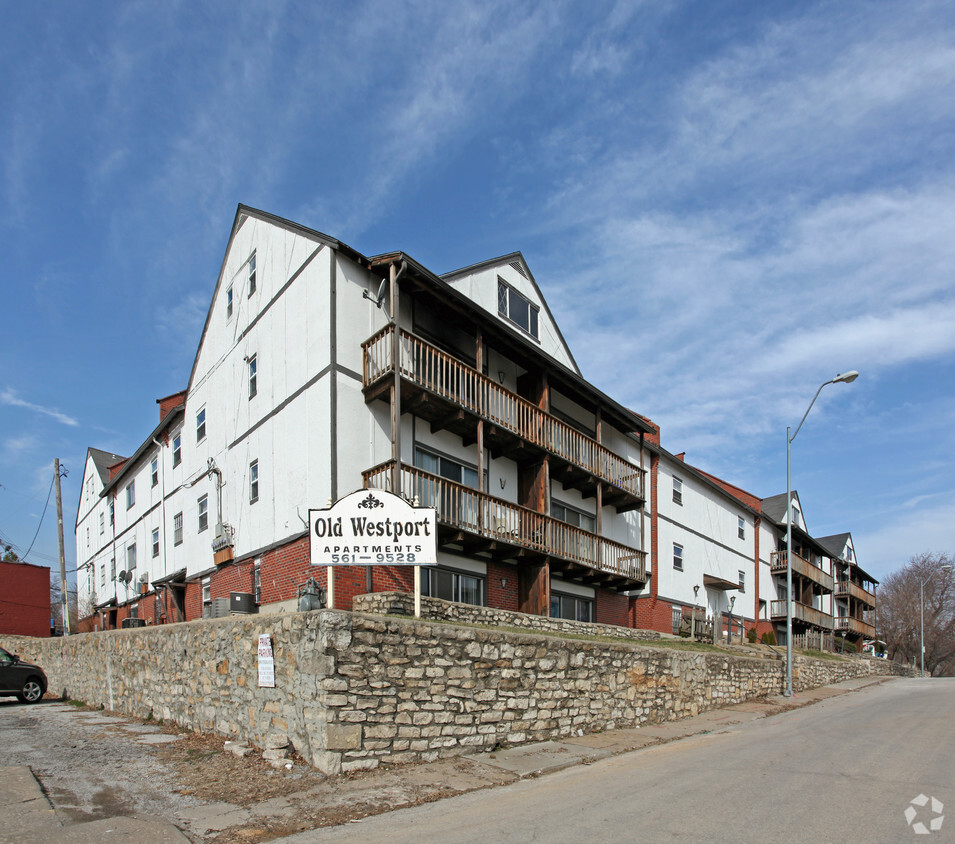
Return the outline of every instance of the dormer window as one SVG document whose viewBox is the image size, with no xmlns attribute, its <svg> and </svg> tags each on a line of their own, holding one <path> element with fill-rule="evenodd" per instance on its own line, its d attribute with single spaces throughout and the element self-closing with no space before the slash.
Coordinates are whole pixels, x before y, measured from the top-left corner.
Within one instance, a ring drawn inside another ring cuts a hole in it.
<svg viewBox="0 0 955 844">
<path fill-rule="evenodd" d="M 504 317 L 535 338 L 539 338 L 538 317 L 538 308 L 516 290 L 499 278 L 498 283 L 498 302 L 499 314 Z"/>
</svg>

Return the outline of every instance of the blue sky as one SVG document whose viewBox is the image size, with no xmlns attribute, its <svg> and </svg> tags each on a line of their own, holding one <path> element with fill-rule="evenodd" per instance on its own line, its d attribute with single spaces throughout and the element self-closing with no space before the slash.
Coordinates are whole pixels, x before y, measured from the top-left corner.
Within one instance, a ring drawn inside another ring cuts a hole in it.
<svg viewBox="0 0 955 844">
<path fill-rule="evenodd" d="M 64 484 L 67 560 L 76 560 L 72 530 L 87 445 L 130 455 L 156 424 L 156 398 L 184 388 L 238 202 L 326 231 L 368 255 L 401 249 L 438 273 L 518 250 L 524 253 L 586 377 L 616 399 L 662 425 L 664 447 L 762 497 L 785 491 L 785 426 L 796 426 L 819 384 L 850 368 L 863 373 L 855 384 L 827 386 L 793 445 L 794 480 L 814 535 L 852 531 L 861 565 L 880 578 L 920 551 L 955 551 L 955 4 L 940 2 L 549 2 L 358 2 L 347 4 L 263 2 L 6 4 L 0 73 L 0 235 L 4 251 L 0 349 L 0 537 L 25 550 L 37 529 L 57 456 L 71 472 Z M 58 560 L 52 502 L 30 559 L 47 565 Z"/>
</svg>

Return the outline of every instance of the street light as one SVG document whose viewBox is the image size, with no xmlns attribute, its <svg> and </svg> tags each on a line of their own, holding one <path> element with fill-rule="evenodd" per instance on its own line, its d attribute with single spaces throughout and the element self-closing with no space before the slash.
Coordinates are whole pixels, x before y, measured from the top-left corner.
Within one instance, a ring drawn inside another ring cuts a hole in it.
<svg viewBox="0 0 955 844">
<path fill-rule="evenodd" d="M 787 585 L 786 592 L 787 614 L 787 646 L 786 689 L 783 696 L 793 697 L 792 676 L 792 541 L 792 495 L 791 472 L 791 444 L 797 435 L 822 389 L 829 384 L 840 383 L 851 383 L 859 377 L 858 371 L 852 370 L 843 374 L 838 374 L 832 379 L 820 385 L 795 431 L 790 435 L 791 427 L 787 427 Z"/>
<path fill-rule="evenodd" d="M 924 644 L 924 585 L 942 570 L 953 570 L 953 566 L 949 565 L 944 565 L 934 571 L 926 578 L 920 581 L 920 656 L 921 660 L 920 665 L 920 677 L 924 679 L 924 655 L 925 651 Z"/>
</svg>

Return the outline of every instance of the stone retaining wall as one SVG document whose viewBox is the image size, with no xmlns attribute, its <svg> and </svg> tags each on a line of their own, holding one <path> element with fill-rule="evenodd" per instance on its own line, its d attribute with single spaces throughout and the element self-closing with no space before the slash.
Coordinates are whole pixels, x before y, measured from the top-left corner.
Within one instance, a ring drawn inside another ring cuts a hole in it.
<svg viewBox="0 0 955 844">
<path fill-rule="evenodd" d="M 263 746 L 271 734 L 285 733 L 298 752 L 326 773 L 374 767 L 381 761 L 427 760 L 512 743 L 552 739 L 578 733 L 668 720 L 782 691 L 784 663 L 768 659 L 656 648 L 641 644 L 571 640 L 537 632 L 519 633 L 321 609 L 310 613 L 238 617 L 48 639 L 4 638 L 0 644 L 45 667 L 52 692 L 141 717 L 150 715 L 193 729 L 214 732 Z M 873 674 L 909 673 L 909 669 L 880 659 L 824 660 L 796 657 L 793 682 L 797 690 Z M 275 688 L 258 688 L 257 641 L 260 634 L 270 635 L 275 655 Z"/>
<path fill-rule="evenodd" d="M 421 617 L 429 620 L 494 627 L 520 628 L 530 631 L 563 633 L 580 636 L 616 638 L 634 641 L 656 641 L 662 638 L 658 632 L 606 624 L 589 623 L 448 601 L 422 596 L 421 601 Z M 353 599 L 353 610 L 359 612 L 410 617 L 414 615 L 414 597 L 411 593 L 394 591 L 371 593 L 358 596 Z"/>
</svg>

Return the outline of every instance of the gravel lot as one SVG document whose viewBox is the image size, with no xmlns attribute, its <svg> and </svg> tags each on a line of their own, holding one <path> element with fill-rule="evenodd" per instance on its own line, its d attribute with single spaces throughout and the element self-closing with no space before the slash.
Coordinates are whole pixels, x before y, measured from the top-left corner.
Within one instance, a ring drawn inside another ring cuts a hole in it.
<svg viewBox="0 0 955 844">
<path fill-rule="evenodd" d="M 194 842 L 256 842 L 323 826 L 334 825 L 387 811 L 512 781 L 512 774 L 463 759 L 451 759 L 431 764 L 411 765 L 327 778 L 294 755 L 276 769 L 254 749 L 244 758 L 227 751 L 224 738 L 181 731 L 176 726 L 144 721 L 48 699 L 33 707 L 0 697 L 0 765 L 30 766 L 64 823 L 77 823 L 115 816 L 160 816 L 174 823 Z"/>
</svg>

